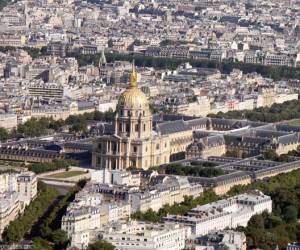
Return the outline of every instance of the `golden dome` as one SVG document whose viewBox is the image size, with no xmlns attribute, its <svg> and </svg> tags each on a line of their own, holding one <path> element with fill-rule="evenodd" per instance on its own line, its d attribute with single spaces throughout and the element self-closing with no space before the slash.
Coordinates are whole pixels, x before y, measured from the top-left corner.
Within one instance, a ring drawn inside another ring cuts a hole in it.
<svg viewBox="0 0 300 250">
<path fill-rule="evenodd" d="M 128 87 L 121 95 L 118 101 L 118 106 L 129 108 L 142 108 L 147 107 L 149 106 L 147 98 L 143 92 L 139 89 L 138 88 L 137 80 L 137 76 L 134 65 L 133 63 L 133 68 L 131 73 L 130 76 L 130 83 Z"/>
<path fill-rule="evenodd" d="M 130 108 L 143 108 L 149 106 L 147 98 L 143 92 L 137 88 L 129 88 L 122 93 L 119 99 L 118 104 L 120 106 Z"/>
</svg>

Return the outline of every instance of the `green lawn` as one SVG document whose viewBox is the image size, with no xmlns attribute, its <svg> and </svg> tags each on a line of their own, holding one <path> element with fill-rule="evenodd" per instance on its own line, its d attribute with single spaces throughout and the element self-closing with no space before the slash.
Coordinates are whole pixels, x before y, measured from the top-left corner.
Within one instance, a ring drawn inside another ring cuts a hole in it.
<svg viewBox="0 0 300 250">
<path fill-rule="evenodd" d="M 86 174 L 86 172 L 84 171 L 65 171 L 67 172 L 63 172 L 50 175 L 49 175 L 45 177 L 54 178 L 67 178 L 76 176 L 84 174 Z"/>
<path fill-rule="evenodd" d="M 296 120 L 292 120 L 287 123 L 290 125 L 300 125 L 300 119 L 294 119 Z"/>
</svg>

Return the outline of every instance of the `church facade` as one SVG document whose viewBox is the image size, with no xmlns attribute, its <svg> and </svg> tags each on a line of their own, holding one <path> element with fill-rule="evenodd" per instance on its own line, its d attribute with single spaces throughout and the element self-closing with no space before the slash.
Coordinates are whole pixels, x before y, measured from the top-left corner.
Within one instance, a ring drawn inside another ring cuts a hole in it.
<svg viewBox="0 0 300 250">
<path fill-rule="evenodd" d="M 184 153 L 186 148 L 193 141 L 192 130 L 173 132 L 175 133 L 162 133 L 158 130 L 154 131 L 152 127 L 153 123 L 152 116 L 147 98 L 143 92 L 138 87 L 137 80 L 137 76 L 134 66 L 130 78 L 130 83 L 128 87 L 121 95 L 118 101 L 113 126 L 113 133 L 108 135 L 104 135 L 97 139 L 93 149 L 92 164 L 94 168 L 101 169 L 105 168 L 112 169 L 140 168 L 147 169 L 153 166 L 169 163 L 171 154 Z M 178 141 L 180 138 L 185 140 Z"/>
</svg>

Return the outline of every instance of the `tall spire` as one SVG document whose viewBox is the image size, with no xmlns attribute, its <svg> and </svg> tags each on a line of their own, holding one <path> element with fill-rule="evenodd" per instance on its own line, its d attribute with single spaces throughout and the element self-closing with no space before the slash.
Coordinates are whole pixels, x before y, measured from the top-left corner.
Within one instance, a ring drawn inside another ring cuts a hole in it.
<svg viewBox="0 0 300 250">
<path fill-rule="evenodd" d="M 130 79 L 129 88 L 137 88 L 138 84 L 137 83 L 137 75 L 134 62 L 133 60 L 132 67 L 132 71 L 130 75 Z"/>
<path fill-rule="evenodd" d="M 99 60 L 99 69 L 102 65 L 103 66 L 107 63 L 104 51 L 104 48 L 101 52 L 101 56 Z"/>
</svg>

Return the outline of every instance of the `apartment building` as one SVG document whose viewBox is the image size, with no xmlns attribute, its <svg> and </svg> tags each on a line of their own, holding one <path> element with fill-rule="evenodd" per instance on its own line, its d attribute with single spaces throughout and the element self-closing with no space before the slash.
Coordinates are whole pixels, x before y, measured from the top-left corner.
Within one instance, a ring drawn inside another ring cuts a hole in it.
<svg viewBox="0 0 300 250">
<path fill-rule="evenodd" d="M 190 227 L 192 234 L 198 236 L 207 234 L 215 230 L 222 230 L 226 228 L 235 228 L 239 226 L 246 226 L 248 222 L 253 215 L 262 213 L 265 211 L 271 213 L 272 211 L 272 201 L 270 197 L 261 193 L 258 190 L 257 192 L 238 195 L 233 197 L 204 205 L 196 207 L 189 212 L 187 216 L 169 215 L 163 218 L 165 222 L 171 222 L 184 225 Z"/>
<path fill-rule="evenodd" d="M 185 248 L 185 244 L 186 232 L 185 228 L 180 225 L 170 224 L 167 223 L 163 224 L 149 224 L 141 222 L 131 221 L 127 223 L 123 223 L 107 229 L 103 234 L 103 239 L 109 242 L 115 246 L 117 250 L 180 250 Z"/>
</svg>

